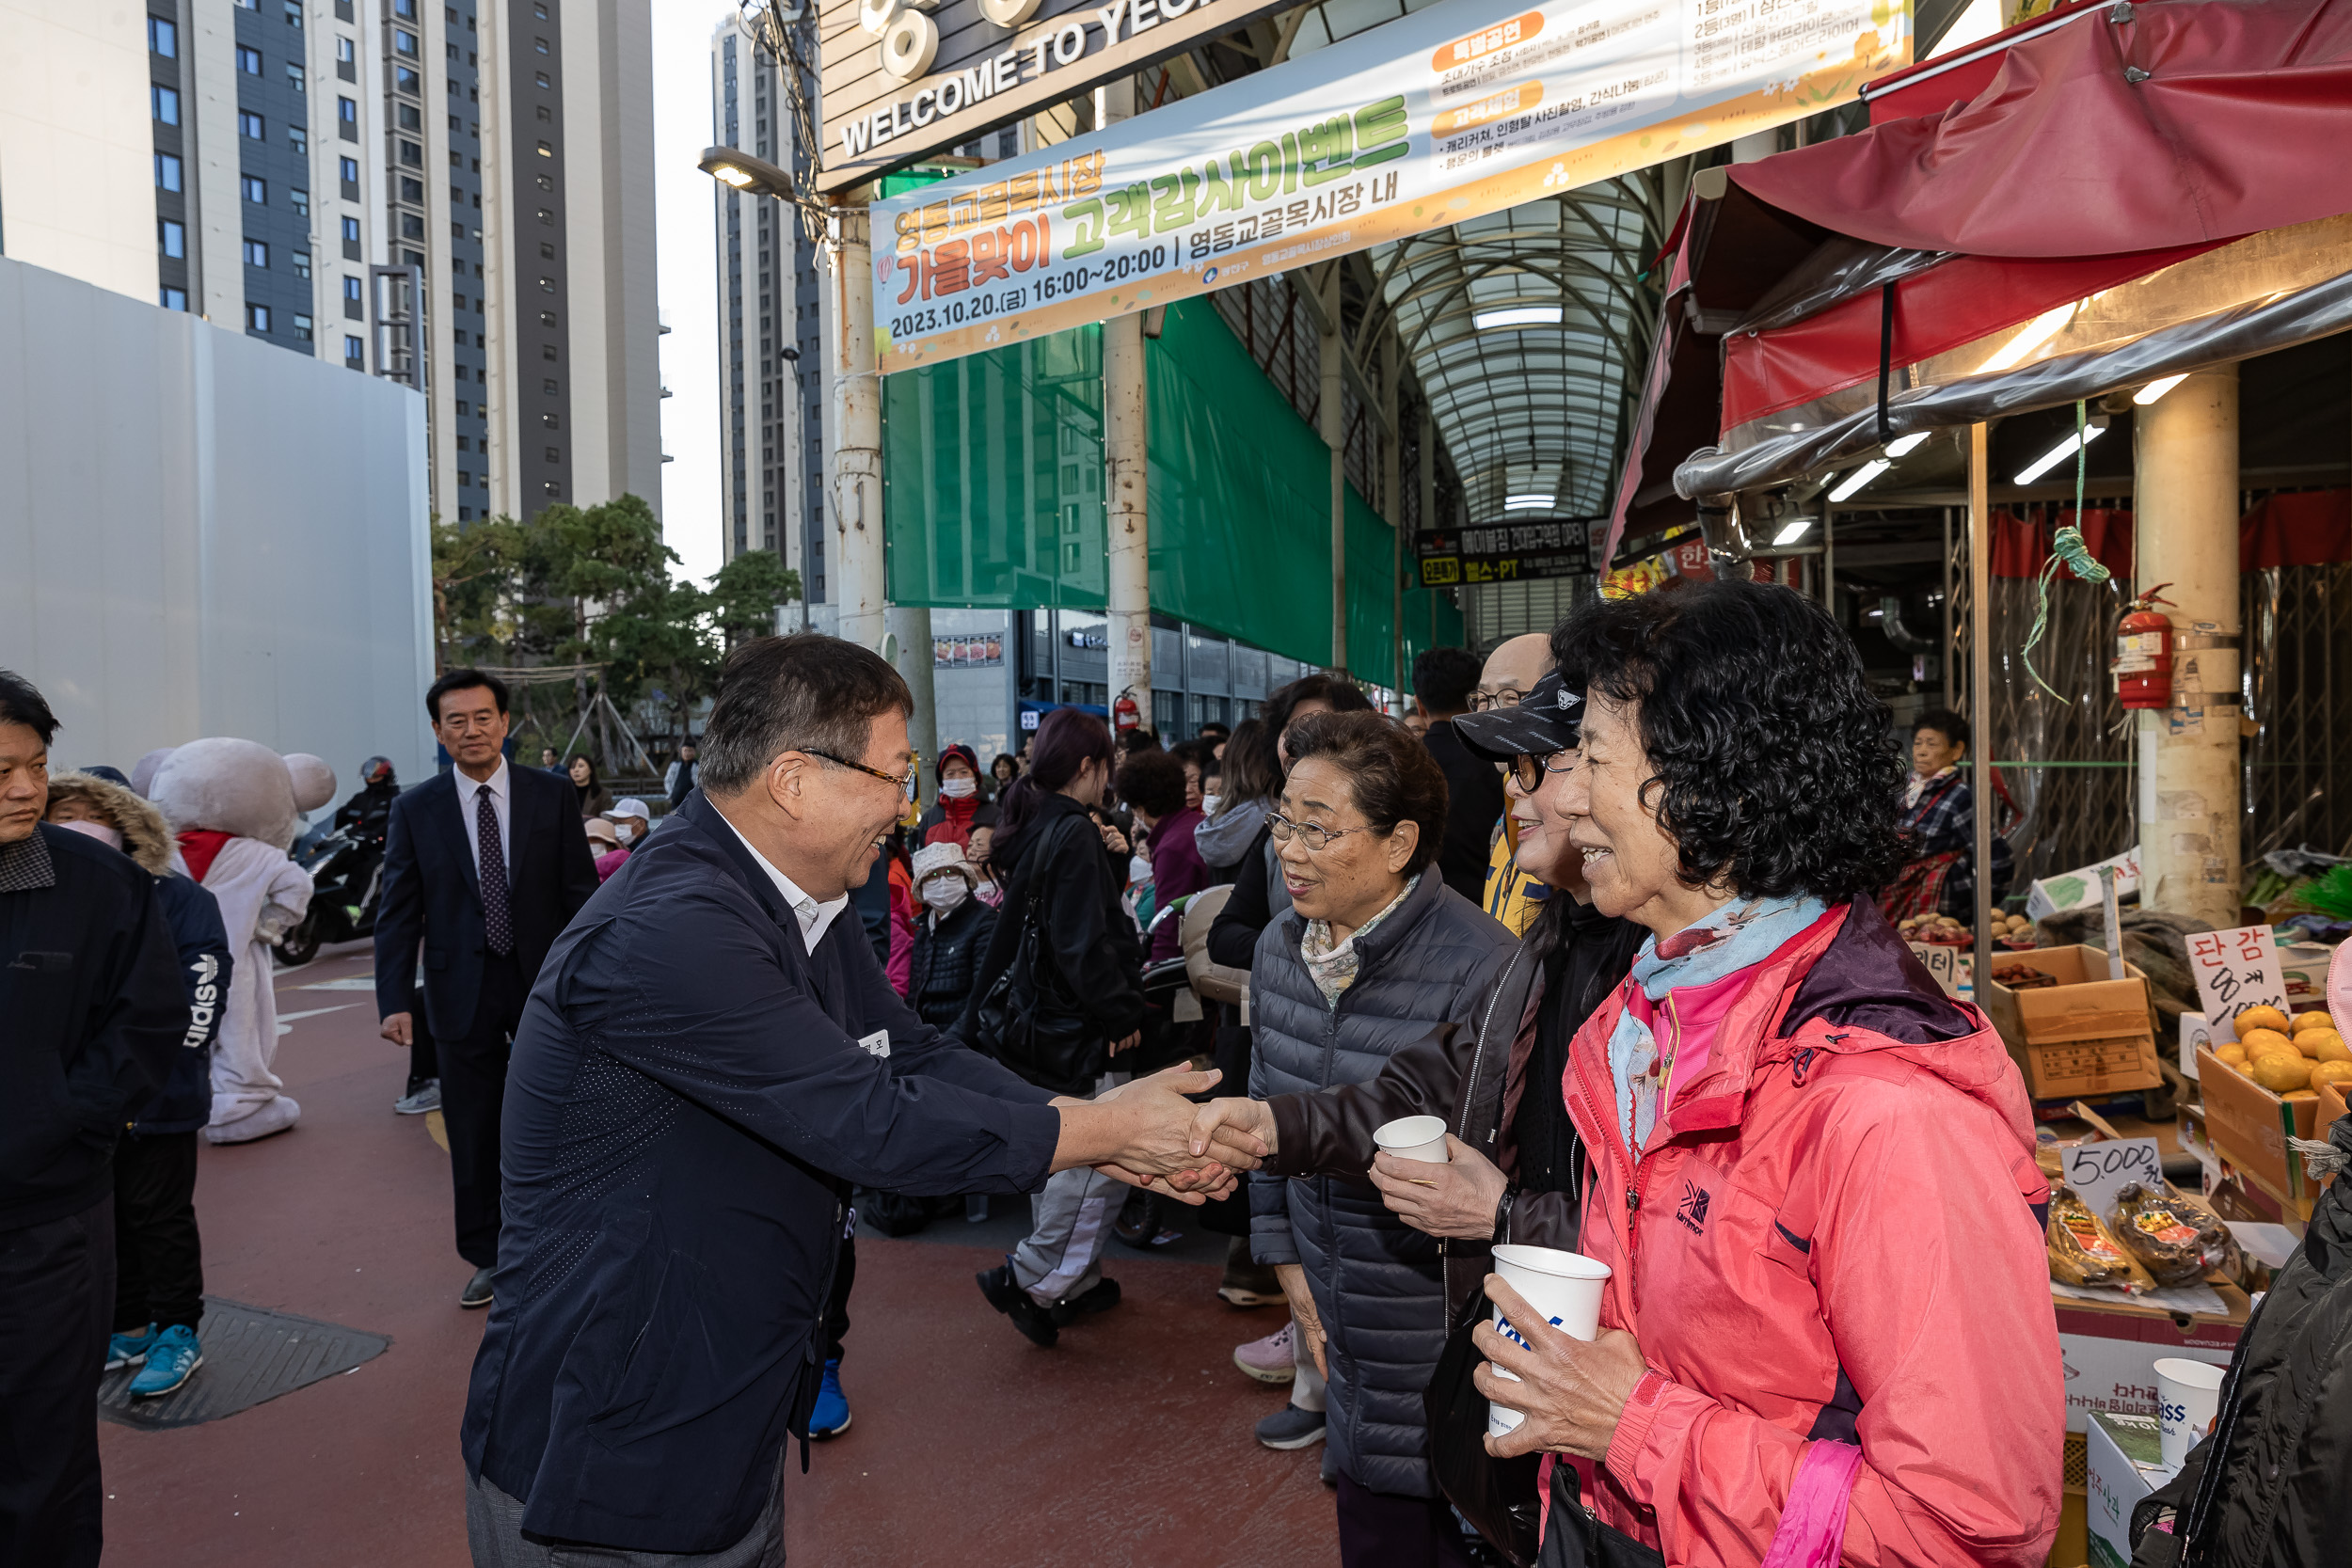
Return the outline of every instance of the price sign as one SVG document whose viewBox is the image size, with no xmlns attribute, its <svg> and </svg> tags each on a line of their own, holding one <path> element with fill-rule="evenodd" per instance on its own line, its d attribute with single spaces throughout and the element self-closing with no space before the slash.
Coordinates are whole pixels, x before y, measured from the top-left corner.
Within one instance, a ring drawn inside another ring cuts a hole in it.
<svg viewBox="0 0 2352 1568">
<path fill-rule="evenodd" d="M 2066 1181 L 2094 1212 L 2105 1218 L 2112 1215 L 2117 1190 L 2135 1181 L 2153 1190 L 2162 1190 L 2161 1155 L 2154 1138 L 2132 1138 L 2089 1144 L 2066 1151 L 2063 1167 Z"/>
<path fill-rule="evenodd" d="M 1914 942 L 1907 944 L 1912 952 L 1933 977 L 1947 996 L 1958 997 L 1961 993 L 1959 972 L 1960 956 L 1958 949 L 1947 944 L 1925 943 Z"/>
<path fill-rule="evenodd" d="M 2287 990 L 2271 929 L 2265 925 L 2193 934 L 2187 938 L 2192 968 L 2203 1011 L 2211 1022 L 2233 1023 L 2238 1015 L 2253 1006 L 2268 1006 L 2285 1013 L 2288 1009 Z"/>
</svg>

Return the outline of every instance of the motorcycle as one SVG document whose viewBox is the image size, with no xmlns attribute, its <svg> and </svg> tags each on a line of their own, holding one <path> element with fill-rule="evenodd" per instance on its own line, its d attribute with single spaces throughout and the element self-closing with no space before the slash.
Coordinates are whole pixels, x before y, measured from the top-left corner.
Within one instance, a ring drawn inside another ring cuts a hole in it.
<svg viewBox="0 0 2352 1568">
<path fill-rule="evenodd" d="M 384 847 L 381 838 L 360 838 L 340 829 L 297 843 L 294 857 L 313 878 L 313 895 L 305 916 L 278 944 L 281 962 L 290 967 L 310 961 L 323 944 L 369 937 L 373 931 L 382 882 Z"/>
</svg>

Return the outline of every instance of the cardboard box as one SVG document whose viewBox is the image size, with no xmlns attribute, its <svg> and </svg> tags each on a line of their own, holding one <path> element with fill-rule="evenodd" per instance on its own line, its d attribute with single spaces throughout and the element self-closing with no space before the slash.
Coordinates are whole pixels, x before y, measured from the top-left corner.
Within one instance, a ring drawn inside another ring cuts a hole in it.
<svg viewBox="0 0 2352 1568">
<path fill-rule="evenodd" d="M 2310 942 L 2280 942 L 2278 954 L 2291 1012 L 2326 1008 L 2326 978 L 2335 949 L 2328 944 Z"/>
<path fill-rule="evenodd" d="M 2208 1049 L 2198 1053 L 2206 1133 L 2216 1154 L 2266 1190 L 2299 1219 L 2309 1220 L 2317 1189 L 2304 1173 L 2303 1161 L 2290 1156 L 2286 1137 L 2313 1138 L 2320 1107 L 2316 1100 L 2288 1101 L 2222 1063 Z"/>
<path fill-rule="evenodd" d="M 2156 1054 L 2145 974 L 2127 962 L 2123 980 L 2111 979 L 2108 955 L 2094 947 L 2077 945 L 2007 955 L 1997 959 L 1982 991 L 1982 1006 L 1997 1028 L 2035 1099 L 2106 1094 L 2158 1086 L 2163 1081 Z M 1994 977 L 2011 963 L 2024 963 L 2057 979 L 2057 986 L 2019 990 L 2004 986 Z"/>
<path fill-rule="evenodd" d="M 2250 1301 L 2239 1288 L 2214 1275 L 2206 1281 L 2222 1302 L 2224 1312 L 2181 1314 L 2117 1293 L 2112 1302 L 2052 1295 L 2061 1354 L 2068 1433 L 2084 1433 L 2094 1417 L 2103 1413 L 2154 1417 L 2156 1395 L 2153 1368 L 2155 1359 L 2174 1356 L 2227 1366 L 2250 1311 Z"/>
<path fill-rule="evenodd" d="M 2235 1035 L 2232 1024 L 2226 1020 L 2217 1024 L 2211 1023 L 2204 1012 L 2197 1011 L 2181 1013 L 2179 1022 L 2179 1067 L 2184 1076 L 2191 1082 L 2197 1082 L 2196 1050 L 2234 1042 Z"/>
<path fill-rule="evenodd" d="M 2133 1507 L 2170 1478 L 2161 1465 L 2159 1424 L 2153 1416 L 2099 1413 L 2090 1419 L 2086 1443 L 2088 1558 L 2092 1568 L 2129 1568 L 2132 1557 L 2129 1528 Z"/>
</svg>

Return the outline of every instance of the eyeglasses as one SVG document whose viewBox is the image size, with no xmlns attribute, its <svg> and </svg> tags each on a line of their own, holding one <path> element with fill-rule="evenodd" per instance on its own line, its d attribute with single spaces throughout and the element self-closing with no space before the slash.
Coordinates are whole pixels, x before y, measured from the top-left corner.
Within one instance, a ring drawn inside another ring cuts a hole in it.
<svg viewBox="0 0 2352 1568">
<path fill-rule="evenodd" d="M 1317 825 L 1294 822 L 1278 813 L 1269 813 L 1267 817 L 1268 831 L 1273 842 L 1286 845 L 1295 835 L 1301 840 L 1310 852 L 1320 853 L 1335 839 L 1350 834 L 1373 830 L 1366 828 L 1333 830 Z"/>
<path fill-rule="evenodd" d="M 819 751 L 807 750 L 806 754 L 861 772 L 891 784 L 899 790 L 904 800 L 912 802 L 916 797 L 918 768 L 913 767 L 903 775 L 886 772 L 849 759 Z"/>
<path fill-rule="evenodd" d="M 1572 769 L 1577 760 L 1577 753 L 1571 750 L 1564 750 L 1544 757 L 1524 753 L 1514 755 L 1509 765 L 1511 776 L 1523 794 L 1532 796 L 1539 789 L 1546 774 L 1564 773 Z"/>
<path fill-rule="evenodd" d="M 1525 694 L 1518 689 L 1506 688 L 1497 691 L 1474 690 L 1469 695 L 1471 711 L 1484 712 L 1518 706 Z"/>
</svg>

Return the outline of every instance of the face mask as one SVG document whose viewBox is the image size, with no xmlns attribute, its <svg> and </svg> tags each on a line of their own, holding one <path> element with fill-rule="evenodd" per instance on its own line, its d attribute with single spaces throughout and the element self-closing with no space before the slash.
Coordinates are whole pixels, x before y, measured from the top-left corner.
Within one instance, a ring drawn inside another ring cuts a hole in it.
<svg viewBox="0 0 2352 1568">
<path fill-rule="evenodd" d="M 1204 815 L 1214 816 L 1221 806 L 1222 795 L 1216 793 L 1205 793 L 1202 798 L 1202 808 Z"/>
<path fill-rule="evenodd" d="M 78 818 L 52 825 L 83 834 L 104 843 L 120 851 L 123 846 L 122 834 L 110 825 L 87 818 Z"/>
<path fill-rule="evenodd" d="M 973 796 L 977 791 L 977 780 L 967 776 L 957 776 L 941 781 L 938 792 L 944 798 L 961 799 Z"/>
<path fill-rule="evenodd" d="M 943 915 L 954 911 L 969 895 L 970 890 L 960 875 L 935 876 L 926 881 L 921 890 L 922 898 L 929 907 Z"/>
<path fill-rule="evenodd" d="M 1129 872 L 1131 884 L 1150 883 L 1153 879 L 1153 867 L 1149 860 L 1140 856 L 1135 856 L 1130 859 Z"/>
<path fill-rule="evenodd" d="M 634 842 L 637 835 L 637 830 L 629 821 L 624 820 L 614 823 L 614 831 L 618 844 L 623 847 Z"/>
</svg>

